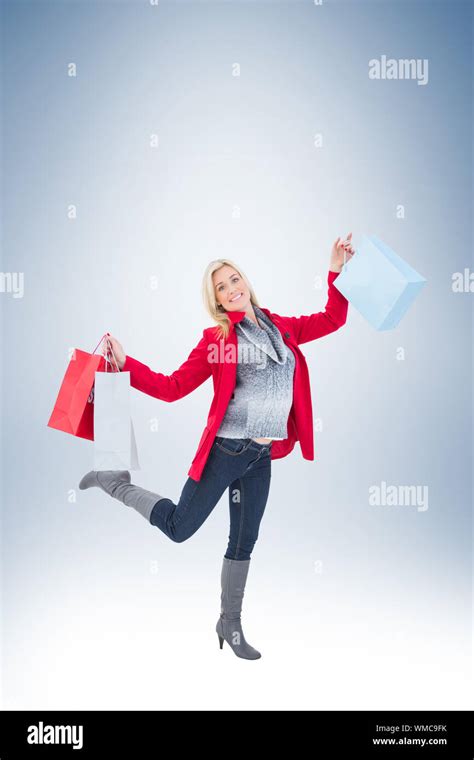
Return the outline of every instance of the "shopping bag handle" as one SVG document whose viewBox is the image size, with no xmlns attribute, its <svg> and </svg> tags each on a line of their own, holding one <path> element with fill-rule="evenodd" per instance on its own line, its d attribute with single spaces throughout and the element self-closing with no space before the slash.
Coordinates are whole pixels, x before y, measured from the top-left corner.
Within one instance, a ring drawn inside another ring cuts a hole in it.
<svg viewBox="0 0 474 760">
<path fill-rule="evenodd" d="M 92 354 L 96 354 L 95 353 L 98 347 L 102 342 L 106 336 L 108 334 L 103 334 L 103 335 L 96 346 L 92 352 Z"/>
<path fill-rule="evenodd" d="M 96 351 L 98 347 L 104 340 L 104 339 L 108 342 L 110 349 L 110 351 L 114 360 L 117 369 L 116 369 L 117 372 L 120 372 L 116 358 L 112 348 L 112 345 L 108 338 L 108 332 L 101 337 L 101 338 L 99 342 L 96 346 L 92 353 L 95 354 Z M 108 360 L 105 356 L 105 372 L 107 372 L 108 371 L 107 366 Z M 112 370 L 114 372 L 116 371 Z"/>
</svg>

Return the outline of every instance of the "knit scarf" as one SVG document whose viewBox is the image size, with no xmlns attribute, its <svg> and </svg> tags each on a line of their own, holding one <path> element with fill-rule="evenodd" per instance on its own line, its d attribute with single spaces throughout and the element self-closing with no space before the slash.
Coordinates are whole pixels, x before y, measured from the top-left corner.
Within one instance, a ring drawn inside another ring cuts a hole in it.
<svg viewBox="0 0 474 760">
<path fill-rule="evenodd" d="M 258 327 L 255 323 L 246 316 L 241 321 L 236 324 L 236 328 L 240 329 L 244 335 L 262 351 L 264 352 L 278 364 L 285 364 L 287 360 L 287 349 L 280 332 L 276 326 L 270 319 L 258 306 L 254 305 L 254 310 L 258 320 L 263 326 L 262 328 Z"/>
</svg>

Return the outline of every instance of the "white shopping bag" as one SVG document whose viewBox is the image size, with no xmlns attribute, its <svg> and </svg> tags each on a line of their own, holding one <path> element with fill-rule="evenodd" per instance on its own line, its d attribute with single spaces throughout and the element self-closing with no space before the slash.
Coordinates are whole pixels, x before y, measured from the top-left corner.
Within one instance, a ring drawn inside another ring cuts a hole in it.
<svg viewBox="0 0 474 760">
<path fill-rule="evenodd" d="M 94 407 L 94 470 L 140 470 L 133 424 L 131 417 L 130 392 L 130 372 L 95 372 Z"/>
</svg>

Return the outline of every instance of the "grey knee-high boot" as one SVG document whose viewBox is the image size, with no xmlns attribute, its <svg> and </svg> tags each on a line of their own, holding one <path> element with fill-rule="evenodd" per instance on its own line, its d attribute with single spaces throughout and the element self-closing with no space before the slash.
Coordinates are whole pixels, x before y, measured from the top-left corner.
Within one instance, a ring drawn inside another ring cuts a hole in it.
<svg viewBox="0 0 474 760">
<path fill-rule="evenodd" d="M 235 560 L 224 557 L 221 574 L 221 614 L 216 626 L 220 646 L 222 650 L 224 640 L 229 644 L 237 656 L 246 659 L 257 659 L 261 657 L 260 653 L 246 642 L 242 629 L 241 620 L 242 603 L 250 564 L 250 560 Z"/>
<path fill-rule="evenodd" d="M 151 514 L 154 506 L 158 501 L 164 497 L 156 493 L 151 492 L 131 483 L 131 477 L 129 471 L 123 471 L 115 470 L 113 471 L 90 471 L 82 478 L 79 484 L 79 489 L 84 490 L 94 486 L 99 487 L 108 494 L 117 499 L 126 505 L 132 507 L 150 522 Z"/>
</svg>

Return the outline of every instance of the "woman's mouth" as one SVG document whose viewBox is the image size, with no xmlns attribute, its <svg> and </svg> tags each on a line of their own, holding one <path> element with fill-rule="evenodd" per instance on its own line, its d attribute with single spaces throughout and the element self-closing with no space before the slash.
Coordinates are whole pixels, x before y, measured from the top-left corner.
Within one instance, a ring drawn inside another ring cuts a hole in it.
<svg viewBox="0 0 474 760">
<path fill-rule="evenodd" d="M 230 299 L 229 299 L 232 303 L 240 299 L 243 295 L 243 293 L 241 293 L 237 295 Z"/>
</svg>

